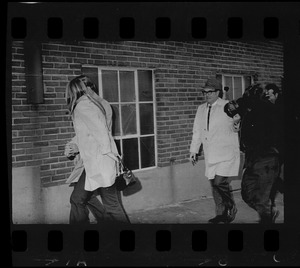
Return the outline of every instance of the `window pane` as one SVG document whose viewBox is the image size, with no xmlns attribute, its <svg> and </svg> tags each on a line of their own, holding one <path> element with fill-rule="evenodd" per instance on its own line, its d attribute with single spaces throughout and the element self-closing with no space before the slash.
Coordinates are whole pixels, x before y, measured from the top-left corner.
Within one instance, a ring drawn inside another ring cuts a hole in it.
<svg viewBox="0 0 300 268">
<path fill-rule="evenodd" d="M 138 73 L 138 78 L 139 96 L 139 100 L 142 101 L 153 101 L 152 81 L 152 71 L 146 70 L 139 70 Z"/>
<path fill-rule="evenodd" d="M 140 104 L 140 121 L 141 133 L 142 135 L 149 134 L 153 134 L 154 132 L 154 128 L 153 109 L 153 104 Z"/>
<path fill-rule="evenodd" d="M 96 92 L 99 96 L 99 91 L 98 74 L 98 68 L 92 67 L 82 67 L 82 73 L 90 78 L 95 85 L 96 83 L 97 88 L 97 92 Z"/>
<path fill-rule="evenodd" d="M 140 141 L 141 147 L 141 167 L 144 168 L 148 167 L 155 166 L 155 154 L 154 137 L 152 136 L 150 137 L 141 137 Z"/>
<path fill-rule="evenodd" d="M 120 71 L 120 86 L 121 102 L 133 102 L 136 100 L 135 93 L 134 76 L 134 72 L 130 71 Z"/>
<path fill-rule="evenodd" d="M 216 74 L 216 79 L 222 84 L 222 75 L 218 74 Z M 219 97 L 222 98 L 223 98 L 224 92 L 224 85 L 222 85 L 222 91 L 220 92 L 219 93 Z"/>
<path fill-rule="evenodd" d="M 121 141 L 119 140 L 115 140 L 115 143 L 117 147 L 118 151 L 120 155 L 122 154 L 121 147 L 121 143 L 120 145 Z"/>
<path fill-rule="evenodd" d="M 110 102 L 118 102 L 118 80 L 117 71 L 106 70 L 102 70 L 102 80 L 103 94 L 103 98 Z"/>
<path fill-rule="evenodd" d="M 120 128 L 120 121 L 119 106 L 117 105 L 111 105 L 113 111 L 112 120 L 112 135 L 115 136 L 119 136 L 121 135 Z"/>
<path fill-rule="evenodd" d="M 136 108 L 135 104 L 131 104 L 129 105 L 122 105 L 121 107 L 122 125 L 123 135 L 134 134 L 138 133 L 137 132 L 136 121 Z"/>
<path fill-rule="evenodd" d="M 237 99 L 241 97 L 242 95 L 242 78 L 240 77 L 234 77 L 234 99 Z"/>
<path fill-rule="evenodd" d="M 139 165 L 138 148 L 138 139 L 136 138 L 132 138 L 134 139 L 126 139 L 122 140 L 123 144 L 123 157 L 124 163 L 128 168 L 133 169 L 139 169 Z"/>
<path fill-rule="evenodd" d="M 233 98 L 233 92 L 232 77 L 228 76 L 226 76 L 224 77 L 225 85 L 223 85 L 229 87 L 229 89 L 226 93 L 226 99 L 228 100 L 232 100 Z"/>
</svg>

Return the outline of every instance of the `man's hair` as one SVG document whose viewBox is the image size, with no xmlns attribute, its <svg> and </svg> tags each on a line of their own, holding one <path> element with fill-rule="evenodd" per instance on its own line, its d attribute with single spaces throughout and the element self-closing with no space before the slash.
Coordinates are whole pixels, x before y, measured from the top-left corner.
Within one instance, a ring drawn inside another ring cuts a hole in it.
<svg viewBox="0 0 300 268">
<path fill-rule="evenodd" d="M 273 90 L 274 94 L 277 93 L 279 94 L 280 92 L 279 88 L 277 87 L 275 83 L 270 83 L 266 85 L 265 88 L 267 90 L 271 90 L 272 89 Z"/>
<path fill-rule="evenodd" d="M 245 90 L 244 95 L 243 93 L 243 98 L 249 98 L 256 99 L 258 100 L 262 98 L 264 91 L 260 84 L 255 84 L 248 86 Z"/>
</svg>

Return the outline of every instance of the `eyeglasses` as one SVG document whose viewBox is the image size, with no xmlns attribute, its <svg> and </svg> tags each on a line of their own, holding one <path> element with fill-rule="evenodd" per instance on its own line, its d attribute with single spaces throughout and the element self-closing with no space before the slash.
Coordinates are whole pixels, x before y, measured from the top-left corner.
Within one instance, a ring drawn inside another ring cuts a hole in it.
<svg viewBox="0 0 300 268">
<path fill-rule="evenodd" d="M 205 95 L 211 96 L 213 92 L 216 92 L 218 90 L 211 90 L 207 91 L 203 90 L 202 93 L 205 97 Z"/>
</svg>

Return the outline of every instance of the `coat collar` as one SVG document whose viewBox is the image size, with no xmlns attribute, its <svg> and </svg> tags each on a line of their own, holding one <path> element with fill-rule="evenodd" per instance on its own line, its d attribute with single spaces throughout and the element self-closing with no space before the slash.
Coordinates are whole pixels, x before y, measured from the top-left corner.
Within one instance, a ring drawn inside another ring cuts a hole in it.
<svg viewBox="0 0 300 268">
<path fill-rule="evenodd" d="M 222 100 L 219 98 L 212 104 L 211 105 L 212 107 L 216 105 L 220 105 Z M 206 107 L 209 107 L 209 105 L 207 102 L 206 105 L 207 103 Z"/>
</svg>

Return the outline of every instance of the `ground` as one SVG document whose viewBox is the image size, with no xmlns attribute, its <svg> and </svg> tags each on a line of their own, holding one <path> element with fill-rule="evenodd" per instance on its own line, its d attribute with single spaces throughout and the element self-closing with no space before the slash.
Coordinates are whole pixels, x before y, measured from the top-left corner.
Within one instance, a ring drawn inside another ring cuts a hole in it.
<svg viewBox="0 0 300 268">
<path fill-rule="evenodd" d="M 206 198 L 202 199 L 190 200 L 172 205 L 164 206 L 158 208 L 139 211 L 128 214 L 132 223 L 161 224 L 186 224 L 207 223 L 208 219 L 215 217 L 215 207 L 214 202 L 212 198 Z M 241 196 L 240 191 L 234 191 L 234 197 L 238 211 L 235 219 L 231 224 L 238 223 L 238 224 L 245 223 L 257 223 L 259 219 L 256 211 L 251 208 L 242 200 Z M 280 213 L 277 219 L 276 218 L 276 223 L 284 223 L 284 208 L 283 195 L 278 193 L 276 201 L 277 208 Z"/>
</svg>

